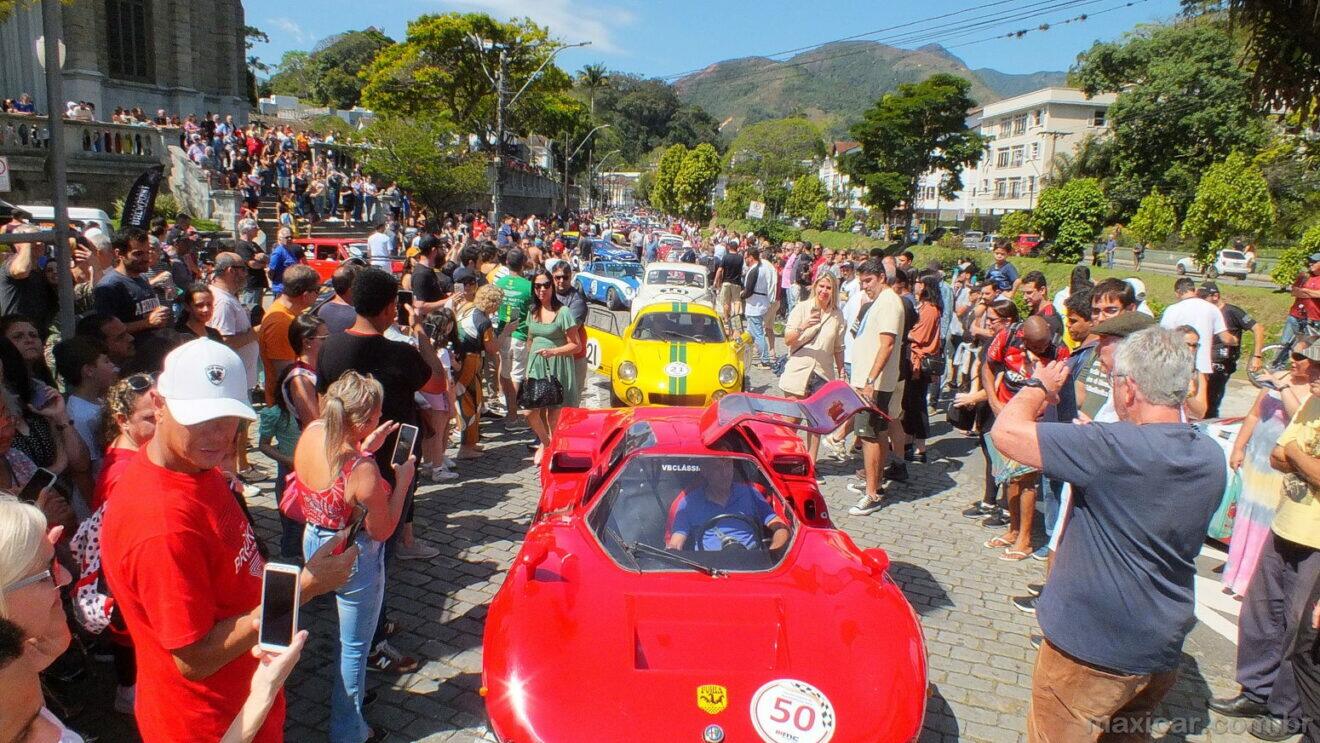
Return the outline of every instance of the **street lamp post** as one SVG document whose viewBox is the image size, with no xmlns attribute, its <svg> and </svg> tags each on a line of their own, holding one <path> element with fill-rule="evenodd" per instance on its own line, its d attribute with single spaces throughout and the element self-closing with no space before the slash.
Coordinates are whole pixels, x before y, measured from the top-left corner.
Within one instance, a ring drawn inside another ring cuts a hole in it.
<svg viewBox="0 0 1320 743">
<path fill-rule="evenodd" d="M 46 165 L 52 188 L 52 205 L 55 237 L 53 255 L 56 265 L 59 306 L 58 319 L 62 337 L 71 337 L 74 332 L 74 294 L 70 261 L 66 151 L 64 143 L 65 135 L 62 114 L 62 67 L 64 63 L 64 45 L 62 41 L 62 12 L 59 0 L 42 0 L 43 43 L 38 49 L 38 60 L 45 68 L 49 138 Z"/>
<path fill-rule="evenodd" d="M 620 150 L 616 149 L 607 153 L 591 170 L 588 182 L 588 208 L 591 208 L 594 197 L 594 184 L 598 173 L 611 156 L 618 154 Z"/>
<path fill-rule="evenodd" d="M 575 149 L 569 155 L 569 141 L 566 133 L 563 140 L 565 156 L 563 169 L 564 177 L 563 187 L 564 201 L 564 207 L 567 211 L 568 206 L 569 186 L 569 167 L 573 158 L 574 158 L 595 132 L 605 128 L 610 128 L 611 124 L 602 124 L 589 131 Z"/>
</svg>

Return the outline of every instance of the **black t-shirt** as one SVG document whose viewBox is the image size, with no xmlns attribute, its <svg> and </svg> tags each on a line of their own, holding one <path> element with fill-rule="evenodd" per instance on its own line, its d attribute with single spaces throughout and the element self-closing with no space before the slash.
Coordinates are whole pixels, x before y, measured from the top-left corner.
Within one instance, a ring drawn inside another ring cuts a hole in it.
<svg viewBox="0 0 1320 743">
<path fill-rule="evenodd" d="M 720 262 L 720 266 L 723 270 L 722 282 L 741 285 L 743 274 L 744 260 L 742 255 L 732 251 L 728 251 Z"/>
<path fill-rule="evenodd" d="M 1238 339 L 1239 345 L 1229 346 L 1222 343 L 1217 336 L 1213 338 L 1211 351 L 1213 364 L 1225 364 L 1234 368 L 1227 371 L 1235 371 L 1235 363 L 1240 357 L 1240 343 L 1245 331 L 1252 330 L 1257 323 L 1245 309 L 1232 304 L 1226 304 L 1222 312 L 1228 332 Z"/>
<path fill-rule="evenodd" d="M 452 280 L 436 271 L 429 266 L 419 263 L 414 266 L 412 274 L 411 290 L 417 300 L 428 302 L 438 301 L 452 292 L 453 287 Z"/>
<path fill-rule="evenodd" d="M 915 299 L 910 295 L 901 295 L 905 312 L 900 348 L 900 380 L 905 381 L 912 379 L 913 373 L 911 362 L 911 343 L 909 335 L 912 329 L 918 321 L 919 317 Z"/>
<path fill-rule="evenodd" d="M 144 278 L 140 276 L 135 278 L 128 277 L 117 270 L 111 270 L 100 279 L 93 290 L 94 304 L 96 313 L 115 316 L 126 324 L 145 319 L 150 312 L 160 305 L 159 297 Z"/>
<path fill-rule="evenodd" d="M 27 277 L 20 279 L 13 278 L 9 272 L 9 261 L 13 261 L 12 257 L 0 267 L 0 315 L 21 314 L 31 319 L 42 334 L 46 333 L 57 306 L 57 297 L 54 286 L 47 280 L 45 272 L 34 264 Z"/>
<path fill-rule="evenodd" d="M 257 254 L 264 252 L 257 244 L 251 241 L 240 239 L 233 239 L 226 248 L 242 257 L 245 262 L 251 262 Z M 250 290 L 268 288 L 268 282 L 265 269 L 247 267 L 248 279 L 246 288 Z"/>
<path fill-rule="evenodd" d="M 381 417 L 382 422 L 389 421 L 419 425 L 419 412 L 414 395 L 430 378 L 431 370 L 416 349 L 407 343 L 389 340 L 378 334 L 362 335 L 350 332 L 329 335 L 321 349 L 318 362 L 317 383 L 318 392 L 324 394 L 329 385 L 351 370 L 363 374 L 369 374 L 382 384 L 384 392 Z M 388 481 L 393 482 L 393 469 L 390 461 L 397 433 L 390 436 L 376 453 L 376 461 Z"/>
</svg>

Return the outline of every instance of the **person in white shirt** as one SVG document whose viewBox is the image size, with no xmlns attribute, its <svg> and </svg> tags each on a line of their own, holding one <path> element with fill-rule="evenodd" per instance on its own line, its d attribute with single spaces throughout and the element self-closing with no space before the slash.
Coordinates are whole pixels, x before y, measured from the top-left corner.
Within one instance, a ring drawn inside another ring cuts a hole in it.
<svg viewBox="0 0 1320 743">
<path fill-rule="evenodd" d="M 247 389 L 257 388 L 258 378 L 259 356 L 258 336 L 252 327 L 250 313 L 239 301 L 236 294 L 247 275 L 246 264 L 238 254 L 225 252 L 217 255 L 210 287 L 213 298 L 214 310 L 208 325 L 221 335 L 223 343 L 235 351 L 243 361 L 247 376 Z"/>
<path fill-rule="evenodd" d="M 750 247 L 745 251 L 744 258 L 743 289 L 741 293 L 747 328 L 754 340 L 757 354 L 756 363 L 764 367 L 768 366 L 771 361 L 766 335 L 765 321 L 770 305 L 775 283 L 774 271 L 761 261 L 761 251 L 759 247 Z"/>
<path fill-rule="evenodd" d="M 386 231 L 386 224 L 382 222 L 377 224 L 367 241 L 368 249 L 368 261 L 371 266 L 378 267 L 388 271 L 392 271 L 392 252 L 391 248 L 392 242 L 390 235 Z"/>
<path fill-rule="evenodd" d="M 884 492 L 881 482 L 887 451 L 889 420 L 878 412 L 892 413 L 892 404 L 898 390 L 903 330 L 906 314 L 903 301 L 887 284 L 887 273 L 879 259 L 869 259 L 858 269 L 865 298 L 856 327 L 850 327 L 848 333 L 855 335 L 850 383 L 876 409 L 860 412 L 854 419 L 854 429 L 863 446 L 864 482 L 848 484 L 848 490 L 861 496 L 848 513 L 855 516 L 867 515 L 881 509 Z"/>
<path fill-rule="evenodd" d="M 1200 339 L 1195 355 L 1196 371 L 1207 375 L 1213 372 L 1211 356 L 1211 339 L 1216 338 L 1226 346 L 1238 346 L 1238 339 L 1229 332 L 1219 307 L 1196 295 L 1195 283 L 1191 278 L 1181 277 L 1174 283 L 1174 291 L 1180 300 L 1165 309 L 1160 319 L 1161 328 L 1176 329 L 1185 325 L 1195 329 Z"/>
</svg>

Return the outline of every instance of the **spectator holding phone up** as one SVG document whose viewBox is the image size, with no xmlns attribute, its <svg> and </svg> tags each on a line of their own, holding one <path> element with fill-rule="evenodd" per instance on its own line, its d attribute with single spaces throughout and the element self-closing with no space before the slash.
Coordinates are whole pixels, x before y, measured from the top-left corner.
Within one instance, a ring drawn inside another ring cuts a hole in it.
<svg viewBox="0 0 1320 743">
<path fill-rule="evenodd" d="M 391 488 L 372 456 L 399 427 L 399 422 L 381 422 L 384 391 L 381 384 L 370 376 L 347 370 L 327 389 L 320 402 L 321 416 L 304 430 L 293 456 L 294 472 L 285 488 L 291 488 L 305 515 L 304 554 L 310 557 L 345 530 L 359 550 L 351 579 L 336 591 L 341 646 L 336 679 L 331 692 L 330 740 L 337 741 L 361 741 L 372 735 L 362 714 L 368 656 L 382 606 L 385 583 L 385 545 L 401 519 L 416 466 L 412 455 L 394 467 L 395 482 Z"/>
</svg>

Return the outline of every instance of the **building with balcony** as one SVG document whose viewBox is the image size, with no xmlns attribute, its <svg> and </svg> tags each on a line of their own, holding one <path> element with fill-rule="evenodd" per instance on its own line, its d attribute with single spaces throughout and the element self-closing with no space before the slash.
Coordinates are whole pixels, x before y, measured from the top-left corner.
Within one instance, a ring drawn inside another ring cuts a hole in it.
<svg viewBox="0 0 1320 743">
<path fill-rule="evenodd" d="M 243 6 L 240 0 L 211 0 L 203 4 L 179 0 L 75 0 L 62 4 L 65 53 L 63 91 L 65 100 L 88 101 L 95 105 L 97 119 L 108 120 L 116 107 L 141 108 L 151 117 L 161 108 L 171 115 L 203 114 L 208 111 L 234 115 L 239 124 L 246 122 L 248 109 Z M 0 26 L 0 97 L 16 98 L 23 93 L 32 94 L 39 113 L 47 113 L 44 72 L 35 55 L 35 40 L 43 35 L 40 3 L 20 4 Z"/>
<path fill-rule="evenodd" d="M 843 156 L 861 149 L 860 143 L 852 141 L 835 141 L 831 143 L 827 156 L 818 165 L 817 174 L 829 197 L 829 207 L 836 212 L 866 211 L 866 207 L 863 202 L 864 188 L 850 184 L 850 177 L 840 169 Z"/>
<path fill-rule="evenodd" d="M 1087 136 L 1105 136 L 1108 131 L 1108 110 L 1117 98 L 1115 94 L 1103 94 L 1088 98 L 1082 90 L 1069 88 L 1046 88 L 986 105 L 974 114 L 980 132 L 989 142 L 978 167 L 963 172 L 964 192 L 957 201 L 967 213 L 995 214 L 1033 209 L 1044 181 L 1048 180 L 1059 154 L 1072 154 Z"/>
</svg>

